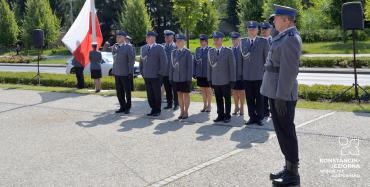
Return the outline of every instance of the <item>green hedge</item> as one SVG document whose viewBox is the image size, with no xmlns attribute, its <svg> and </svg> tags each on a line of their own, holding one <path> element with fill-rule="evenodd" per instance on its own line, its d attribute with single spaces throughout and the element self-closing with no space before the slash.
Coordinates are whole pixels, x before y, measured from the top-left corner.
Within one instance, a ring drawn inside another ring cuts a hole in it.
<svg viewBox="0 0 370 187">
<path fill-rule="evenodd" d="M 342 41 L 351 39 L 352 32 L 348 31 L 344 33 L 346 34 L 344 34 L 342 29 L 320 29 L 315 31 L 309 30 L 300 30 L 301 36 L 303 42 L 322 42 L 327 41 L 325 42 L 334 41 Z M 370 29 L 366 29 L 366 30 L 355 32 L 357 33 L 356 38 L 360 41 L 364 41 L 368 39 L 370 35 Z"/>
<path fill-rule="evenodd" d="M 343 91 L 348 88 L 348 86 L 334 85 L 329 86 L 323 85 L 315 85 L 311 86 L 303 85 L 299 85 L 299 98 L 311 101 L 329 100 L 339 94 Z M 76 79 L 74 75 L 50 74 L 41 74 L 41 83 L 43 86 L 62 87 L 75 87 L 76 83 Z M 35 73 L 22 73 L 4 72 L 0 72 L 0 83 L 9 84 L 23 84 L 27 85 L 32 84 L 37 84 L 37 80 L 33 79 Z M 114 81 L 113 77 L 104 77 L 102 80 L 102 89 L 114 89 Z M 135 78 L 134 81 L 135 91 L 145 91 L 145 87 L 144 82 L 142 78 Z M 352 90 L 337 100 L 346 102 L 351 100 L 354 95 L 354 90 Z M 93 88 L 93 82 L 89 76 L 85 76 L 86 86 Z M 193 81 L 192 85 L 195 90 L 196 88 L 196 83 L 197 82 Z M 370 93 L 370 86 L 364 87 Z M 365 95 L 361 90 L 360 92 L 361 98 Z"/>
<path fill-rule="evenodd" d="M 301 67 L 344 67 L 342 68 L 349 67 L 353 67 L 353 58 L 349 57 L 302 57 L 301 60 Z M 366 67 L 370 68 L 370 58 L 366 57 L 360 57 L 362 58 L 357 58 L 357 67 Z"/>
<path fill-rule="evenodd" d="M 30 63 L 36 60 L 37 59 L 31 58 L 33 57 L 19 56 L 7 56 L 5 57 L 0 57 L 0 63 Z"/>
</svg>

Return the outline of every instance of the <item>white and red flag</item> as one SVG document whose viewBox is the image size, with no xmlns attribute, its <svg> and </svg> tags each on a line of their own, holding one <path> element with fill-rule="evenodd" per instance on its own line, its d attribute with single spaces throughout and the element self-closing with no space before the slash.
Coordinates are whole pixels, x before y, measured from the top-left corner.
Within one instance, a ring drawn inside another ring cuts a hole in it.
<svg viewBox="0 0 370 187">
<path fill-rule="evenodd" d="M 92 43 L 97 43 L 99 49 L 103 41 L 103 37 L 101 31 L 98 18 L 96 12 L 94 0 L 86 0 L 86 1 L 80 12 L 78 16 L 66 34 L 63 38 L 62 41 L 69 50 L 78 61 L 85 67 L 89 62 L 89 53 L 92 49 Z"/>
</svg>

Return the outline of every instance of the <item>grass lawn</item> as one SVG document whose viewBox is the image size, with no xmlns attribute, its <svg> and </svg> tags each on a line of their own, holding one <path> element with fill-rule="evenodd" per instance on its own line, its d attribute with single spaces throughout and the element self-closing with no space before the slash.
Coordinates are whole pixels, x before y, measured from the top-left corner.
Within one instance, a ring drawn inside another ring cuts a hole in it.
<svg viewBox="0 0 370 187">
<path fill-rule="evenodd" d="M 303 50 L 305 54 L 351 54 L 352 52 L 352 41 L 347 41 L 345 44 L 341 41 L 337 42 L 325 42 L 307 43 L 303 43 Z M 370 53 L 370 40 L 366 41 L 361 41 L 357 42 L 356 48 L 358 49 L 358 53 L 363 54 Z M 198 39 L 192 39 L 194 40 L 190 40 L 190 49 L 193 53 L 194 52 L 196 48 L 200 46 L 199 41 Z M 225 38 L 224 42 L 224 46 L 231 46 L 231 39 L 229 38 Z M 213 47 L 213 42 L 211 38 L 209 41 L 209 45 Z"/>
<path fill-rule="evenodd" d="M 40 64 L 64 64 L 64 65 L 66 64 L 68 59 L 67 58 L 63 58 L 61 59 L 49 59 L 40 61 Z M 37 64 L 37 60 L 36 62 L 32 62 L 32 64 Z"/>
<path fill-rule="evenodd" d="M 343 103 L 315 102 L 300 100 L 299 101 L 296 107 L 301 108 L 313 109 L 328 110 L 343 111 L 352 112 L 363 112 L 370 113 L 370 104 L 347 103 Z M 0 84 L 0 88 L 7 89 L 13 89 L 32 90 L 50 92 L 63 92 L 67 93 L 90 94 L 95 94 L 94 92 L 88 89 L 84 89 L 80 90 L 74 88 L 58 87 L 51 87 L 39 86 L 27 85 L 5 84 Z M 133 91 L 132 96 L 138 98 L 146 98 L 146 92 L 142 91 Z M 202 100 L 201 95 L 194 92 L 191 96 L 191 101 L 196 102 L 201 102 Z M 116 96 L 115 90 L 110 90 L 103 92 L 97 94 L 95 95 L 108 96 Z M 214 103 L 214 97 L 213 100 Z"/>
</svg>

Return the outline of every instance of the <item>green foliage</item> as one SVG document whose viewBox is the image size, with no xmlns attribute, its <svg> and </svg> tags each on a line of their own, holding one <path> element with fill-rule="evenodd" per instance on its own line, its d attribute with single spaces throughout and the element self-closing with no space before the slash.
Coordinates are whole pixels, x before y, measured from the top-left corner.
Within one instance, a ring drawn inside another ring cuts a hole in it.
<svg viewBox="0 0 370 187">
<path fill-rule="evenodd" d="M 350 86 L 332 85 L 329 86 L 325 85 L 315 85 L 311 86 L 303 85 L 299 85 L 298 94 L 301 99 L 312 101 L 324 101 L 329 100 L 333 98 L 341 93 Z M 74 75 L 50 74 L 43 73 L 41 78 L 41 82 L 42 86 L 59 87 L 65 87 L 74 88 L 76 85 L 76 79 Z M 5 72 L 0 72 L 0 84 L 14 84 L 33 85 L 37 85 L 37 80 L 33 78 L 35 74 L 31 72 L 27 73 Z M 114 77 L 103 77 L 102 82 L 102 89 L 115 89 Z M 144 82 L 142 78 L 134 78 L 134 87 L 135 91 L 145 91 L 145 86 Z M 339 101 L 346 102 L 351 101 L 354 96 L 354 91 L 353 89 L 335 101 Z M 92 81 L 89 76 L 85 76 L 86 87 L 94 88 L 93 81 Z M 370 90 L 370 86 L 365 86 L 364 89 L 368 91 Z M 196 82 L 192 81 L 193 88 L 196 88 Z M 360 91 L 360 96 L 362 97 L 365 95 L 364 92 Z"/>
<path fill-rule="evenodd" d="M 120 25 L 121 29 L 125 31 L 132 37 L 133 41 L 134 44 L 138 44 L 144 41 L 144 36 L 147 31 L 152 29 L 151 25 L 151 21 L 147 12 L 146 9 L 144 0 L 128 0 L 125 9 L 127 10 L 121 15 L 120 20 Z"/>
<path fill-rule="evenodd" d="M 0 0 L 0 31 L 1 35 L 0 40 L 0 46 L 4 46 L 8 47 L 14 44 L 17 40 L 18 34 L 19 34 L 19 30 L 15 17 L 14 13 L 11 11 L 9 6 L 6 0 Z"/>
<path fill-rule="evenodd" d="M 201 6 L 201 12 L 194 31 L 194 36 L 198 36 L 200 34 L 205 34 L 209 35 L 214 31 L 218 29 L 219 22 L 215 7 L 211 1 L 207 0 L 203 2 Z"/>
<path fill-rule="evenodd" d="M 258 21 L 260 22 L 265 20 L 263 18 L 262 20 L 263 6 L 264 1 L 258 0 L 239 0 L 238 3 L 238 7 L 239 11 L 238 14 L 241 25 L 239 26 L 244 28 L 246 22 L 249 21 L 253 20 L 254 21 Z M 269 17 L 268 15 L 267 18 Z"/>
<path fill-rule="evenodd" d="M 53 14 L 48 0 L 27 0 L 26 5 L 26 10 L 24 18 L 23 30 L 22 31 L 23 37 L 27 46 L 30 46 L 31 42 L 32 32 L 35 29 L 43 29 L 45 37 L 45 45 L 48 46 L 53 44 L 59 39 L 60 33 L 60 23 L 58 18 Z"/>
<path fill-rule="evenodd" d="M 301 37 L 304 43 L 305 42 L 311 42 L 334 41 L 344 41 L 351 37 L 352 34 L 351 31 L 344 31 L 338 27 L 339 28 L 333 29 L 319 29 L 321 28 L 315 29 L 310 29 L 311 26 L 306 26 L 309 28 L 304 29 L 300 29 Z M 369 32 L 370 30 L 366 30 L 362 31 L 356 31 L 356 39 L 359 41 L 364 41 L 368 40 L 370 36 L 367 32 Z"/>
<path fill-rule="evenodd" d="M 298 13 L 296 19 L 296 24 L 299 28 L 300 27 L 301 21 L 301 16 L 303 5 L 302 7 L 301 0 L 266 0 L 264 1 L 263 10 L 263 14 L 262 16 L 264 20 L 268 19 L 270 15 L 274 12 L 274 8 L 273 4 L 279 4 L 277 5 L 288 6 L 297 9 Z"/>
<path fill-rule="evenodd" d="M 174 14 L 179 20 L 181 28 L 182 31 L 186 33 L 188 40 L 189 38 L 190 32 L 193 32 L 200 16 L 201 14 L 201 6 L 204 1 L 205 0 L 174 0 Z"/>
<path fill-rule="evenodd" d="M 328 15 L 333 26 L 340 26 L 341 24 L 341 8 L 343 4 L 343 3 L 347 2 L 358 1 L 363 2 L 360 0 L 327 0 L 331 3 L 329 3 L 328 11 L 324 13 L 328 14 Z"/>
<path fill-rule="evenodd" d="M 227 16 L 226 21 L 231 24 L 236 26 L 237 25 L 239 24 L 238 11 L 239 10 L 238 5 L 238 0 L 228 0 L 227 5 Z"/>
<path fill-rule="evenodd" d="M 0 63 L 30 63 L 36 60 L 37 59 L 31 58 L 33 57 L 17 56 L 12 56 L 8 57 L 6 56 L 4 57 L 0 57 Z"/>
<path fill-rule="evenodd" d="M 341 57 L 309 57 L 311 58 L 306 57 L 302 57 L 300 66 L 303 67 L 326 67 L 330 68 L 335 67 L 343 67 L 341 68 L 353 67 L 353 62 L 352 58 L 348 57 L 349 58 Z M 359 57 L 361 58 L 357 58 L 356 63 L 357 61 L 357 66 L 360 67 L 370 68 L 370 58 L 366 57 Z"/>
<path fill-rule="evenodd" d="M 370 0 L 367 0 L 365 4 L 365 16 L 367 17 L 365 17 L 367 21 L 370 21 Z"/>
</svg>

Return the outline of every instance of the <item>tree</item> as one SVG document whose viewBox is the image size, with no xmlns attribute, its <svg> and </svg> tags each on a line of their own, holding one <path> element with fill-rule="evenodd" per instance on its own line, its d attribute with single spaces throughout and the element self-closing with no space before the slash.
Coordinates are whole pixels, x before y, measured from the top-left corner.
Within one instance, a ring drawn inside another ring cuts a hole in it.
<svg viewBox="0 0 370 187">
<path fill-rule="evenodd" d="M 238 13 L 239 19 L 241 24 L 240 27 L 243 27 L 246 22 L 249 21 L 253 20 L 254 21 L 263 21 L 262 17 L 263 9 L 263 1 L 259 0 L 239 0 L 238 5 L 239 12 Z"/>
<path fill-rule="evenodd" d="M 238 6 L 238 0 L 228 0 L 227 7 L 227 16 L 226 21 L 231 24 L 236 26 L 237 25 L 239 24 L 238 11 L 239 7 Z"/>
<path fill-rule="evenodd" d="M 366 20 L 369 21 L 370 21 L 370 0 L 367 0 L 365 6 L 365 12 Z"/>
<path fill-rule="evenodd" d="M 331 21 L 331 24 L 334 26 L 340 26 L 341 24 L 341 8 L 343 4 L 343 3 L 353 1 L 358 1 L 363 2 L 360 0 L 329 0 L 329 9 L 327 13 Z"/>
<path fill-rule="evenodd" d="M 0 45 L 8 47 L 12 45 L 16 42 L 19 31 L 19 29 L 16 22 L 14 13 L 11 10 L 9 4 L 5 1 L 7 0 L 0 0 L 0 31 L 1 35 L 0 40 Z"/>
<path fill-rule="evenodd" d="M 296 22 L 297 27 L 300 27 L 301 22 L 300 22 L 302 10 L 303 7 L 301 3 L 301 0 L 265 0 L 263 7 L 263 11 L 262 18 L 265 20 L 267 20 L 272 13 L 274 12 L 274 8 L 273 4 L 278 4 L 284 6 L 288 6 L 297 9 L 298 15 L 297 13 Z"/>
<path fill-rule="evenodd" d="M 147 31 L 152 29 L 151 25 L 151 21 L 147 12 L 145 5 L 145 1 L 143 0 L 127 0 L 125 9 L 127 10 L 125 12 L 121 14 L 120 21 L 120 25 L 121 29 L 127 32 L 132 37 L 134 45 L 135 44 L 139 44 L 143 42 L 144 41 L 144 37 Z M 141 19 L 136 19 L 139 18 Z"/>
<path fill-rule="evenodd" d="M 196 23 L 198 22 L 198 18 L 200 17 L 201 13 L 201 8 L 200 10 L 201 5 L 204 0 L 174 0 L 174 15 L 178 17 L 182 31 L 186 34 L 187 38 L 187 46 L 189 49 L 189 40 L 190 32 L 194 31 Z"/>
<path fill-rule="evenodd" d="M 60 23 L 58 19 L 55 14 L 53 14 L 48 0 L 27 0 L 26 5 L 26 9 L 25 13 L 22 33 L 25 44 L 29 47 L 31 43 L 32 31 L 35 29 L 43 29 L 45 37 L 45 44 L 46 46 L 50 45 L 54 43 L 59 39 L 60 33 Z"/>
<path fill-rule="evenodd" d="M 145 0 L 146 4 L 150 17 L 152 21 L 153 28 L 159 35 L 156 41 L 160 43 L 164 41 L 164 37 L 163 34 L 164 30 L 169 29 L 175 32 L 179 31 L 179 25 L 177 17 L 174 16 L 174 7 L 173 9 L 174 4 L 173 0 Z"/>
<path fill-rule="evenodd" d="M 211 1 L 207 0 L 203 1 L 201 7 L 201 12 L 195 27 L 194 31 L 194 35 L 197 36 L 200 34 L 205 34 L 209 35 L 214 31 L 218 29 L 219 22 L 218 15 L 216 11 L 216 9 L 214 5 Z"/>
</svg>

